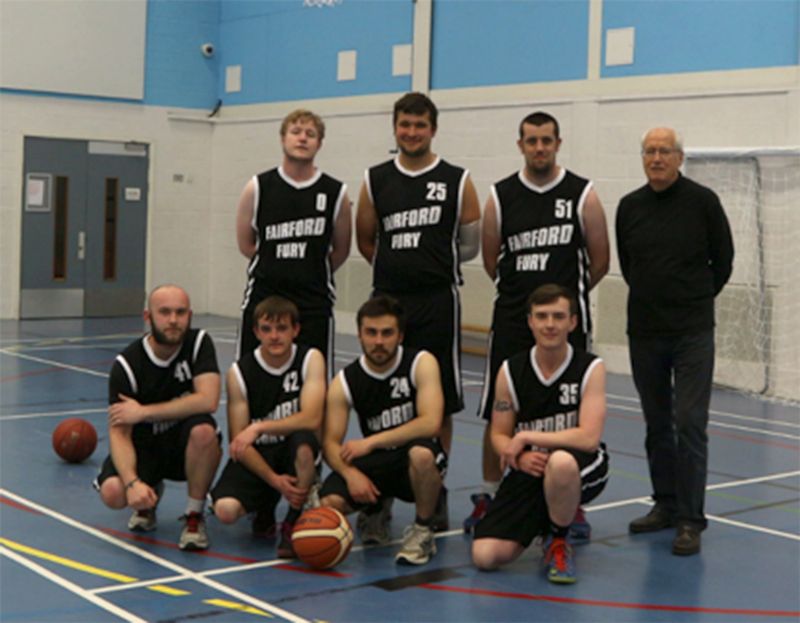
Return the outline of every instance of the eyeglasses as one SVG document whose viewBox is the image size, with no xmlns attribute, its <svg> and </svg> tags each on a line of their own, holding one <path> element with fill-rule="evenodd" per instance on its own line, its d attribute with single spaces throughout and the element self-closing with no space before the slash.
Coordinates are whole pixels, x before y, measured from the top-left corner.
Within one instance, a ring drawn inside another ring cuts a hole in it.
<svg viewBox="0 0 800 623">
<path fill-rule="evenodd" d="M 673 148 L 646 148 L 648 149 L 643 149 L 641 153 L 645 157 L 651 158 L 657 155 L 664 157 L 669 156 L 680 151 L 679 149 Z"/>
</svg>

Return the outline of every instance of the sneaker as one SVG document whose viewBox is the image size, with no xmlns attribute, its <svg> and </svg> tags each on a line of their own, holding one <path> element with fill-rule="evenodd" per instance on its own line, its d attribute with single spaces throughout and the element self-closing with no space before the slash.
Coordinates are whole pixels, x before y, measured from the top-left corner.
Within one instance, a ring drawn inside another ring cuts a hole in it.
<svg viewBox="0 0 800 623">
<path fill-rule="evenodd" d="M 590 541 L 591 535 L 591 526 L 586 519 L 583 508 L 578 506 L 574 517 L 569 527 L 568 536 L 574 542 L 586 542 Z"/>
<path fill-rule="evenodd" d="M 156 505 L 154 508 L 140 511 L 134 511 L 128 522 L 128 530 L 135 532 L 147 532 L 154 531 L 157 525 L 156 509 L 163 495 L 164 489 L 164 485 L 163 481 L 159 481 L 154 487 L 157 497 Z"/>
<path fill-rule="evenodd" d="M 407 527 L 404 532 L 403 542 L 401 550 L 396 555 L 396 562 L 402 564 L 422 565 L 427 563 L 432 556 L 436 554 L 436 547 L 433 530 L 427 526 L 422 526 L 416 523 Z"/>
<path fill-rule="evenodd" d="M 267 539 L 274 538 L 277 531 L 275 518 L 274 509 L 264 509 L 256 511 L 252 521 L 251 528 L 253 536 Z"/>
<path fill-rule="evenodd" d="M 302 509 L 303 512 L 310 509 L 318 508 L 321 506 L 319 492 L 321 488 L 321 484 L 318 482 L 316 482 L 311 485 L 306 501 L 303 506 Z"/>
<path fill-rule="evenodd" d="M 387 545 L 391 540 L 389 531 L 388 518 L 383 507 L 379 510 L 371 514 L 360 513 L 357 520 L 357 528 L 363 545 Z"/>
<path fill-rule="evenodd" d="M 474 505 L 472 513 L 464 520 L 463 525 L 464 532 L 468 534 L 472 533 L 475 527 L 486 514 L 488 509 L 489 504 L 492 500 L 492 496 L 486 493 L 472 494 L 470 499 Z"/>
<path fill-rule="evenodd" d="M 444 486 L 441 487 L 437 502 L 432 519 L 431 526 L 434 532 L 449 531 L 449 523 L 448 500 L 447 502 L 448 492 Z"/>
<path fill-rule="evenodd" d="M 179 547 L 182 550 L 194 551 L 207 549 L 209 545 L 209 541 L 204 518 L 202 513 L 196 512 L 191 512 L 179 518 L 186 523 L 180 536 Z"/>
<path fill-rule="evenodd" d="M 547 577 L 550 582 L 561 584 L 571 584 L 576 582 L 575 567 L 572 547 L 565 539 L 560 537 L 554 538 L 550 537 L 546 545 L 544 562 L 547 568 Z"/>
<path fill-rule="evenodd" d="M 294 527 L 294 523 L 289 523 L 284 521 L 281 525 L 281 534 L 279 543 L 277 547 L 277 557 L 283 559 L 292 559 L 297 558 L 293 545 L 292 534 Z"/>
<path fill-rule="evenodd" d="M 661 505 L 655 504 L 647 514 L 630 522 L 628 530 L 632 533 L 642 533 L 658 531 L 674 526 L 674 515 Z"/>
<path fill-rule="evenodd" d="M 674 555 L 685 556 L 693 555 L 699 553 L 701 548 L 701 536 L 700 531 L 695 526 L 683 522 L 678 525 L 675 538 L 672 543 L 672 552 Z"/>
</svg>

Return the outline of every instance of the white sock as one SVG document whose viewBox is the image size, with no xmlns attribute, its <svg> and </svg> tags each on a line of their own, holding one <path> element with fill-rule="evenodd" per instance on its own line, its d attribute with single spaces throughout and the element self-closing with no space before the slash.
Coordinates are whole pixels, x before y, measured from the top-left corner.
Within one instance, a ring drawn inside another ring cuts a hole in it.
<svg viewBox="0 0 800 623">
<path fill-rule="evenodd" d="M 204 509 L 205 503 L 205 498 L 201 499 L 196 499 L 189 497 L 187 500 L 187 504 L 185 514 L 189 515 L 187 514 L 194 512 L 202 514 Z"/>
<path fill-rule="evenodd" d="M 481 492 L 489 495 L 492 497 L 494 497 L 498 490 L 500 485 L 500 481 L 491 481 L 485 480 L 481 486 Z"/>
</svg>

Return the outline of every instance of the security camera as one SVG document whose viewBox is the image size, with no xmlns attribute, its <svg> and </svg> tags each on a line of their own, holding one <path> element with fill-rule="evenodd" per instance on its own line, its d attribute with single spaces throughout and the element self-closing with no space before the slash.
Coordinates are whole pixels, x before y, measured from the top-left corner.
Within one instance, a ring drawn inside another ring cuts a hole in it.
<svg viewBox="0 0 800 623">
<path fill-rule="evenodd" d="M 204 57 L 209 58 L 213 57 L 214 51 L 214 45 L 211 43 L 205 43 L 201 45 L 201 51 Z"/>
</svg>

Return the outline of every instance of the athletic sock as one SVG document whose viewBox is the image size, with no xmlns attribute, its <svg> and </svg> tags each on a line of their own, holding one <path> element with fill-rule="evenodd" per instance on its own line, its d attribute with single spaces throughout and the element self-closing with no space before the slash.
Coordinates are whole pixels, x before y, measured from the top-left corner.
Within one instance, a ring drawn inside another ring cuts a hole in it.
<svg viewBox="0 0 800 623">
<path fill-rule="evenodd" d="M 484 480 L 481 486 L 481 492 L 489 495 L 493 498 L 497 492 L 501 483 L 498 481 L 494 481 Z"/>
<path fill-rule="evenodd" d="M 187 504 L 185 514 L 188 515 L 193 512 L 202 514 L 204 509 L 205 503 L 205 498 L 201 499 L 196 499 L 189 497 L 187 500 Z"/>
<path fill-rule="evenodd" d="M 430 527 L 432 523 L 433 518 L 432 516 L 426 519 L 422 519 L 419 515 L 415 515 L 415 523 L 421 526 L 426 527 Z"/>
<path fill-rule="evenodd" d="M 550 532 L 554 538 L 566 538 L 569 530 L 569 526 L 559 526 L 551 521 L 550 526 Z"/>
</svg>

